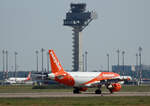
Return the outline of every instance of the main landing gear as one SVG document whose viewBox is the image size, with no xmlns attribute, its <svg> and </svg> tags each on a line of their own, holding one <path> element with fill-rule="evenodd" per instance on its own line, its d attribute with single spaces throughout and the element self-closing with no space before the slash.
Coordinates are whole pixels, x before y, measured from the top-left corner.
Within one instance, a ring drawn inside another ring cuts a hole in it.
<svg viewBox="0 0 150 106">
<path fill-rule="evenodd" d="M 76 94 L 80 94 L 81 92 L 80 93 L 80 88 L 74 87 L 73 93 Z M 102 92 L 100 88 L 99 87 L 96 91 L 95 89 L 95 94 L 101 94 Z"/>
<path fill-rule="evenodd" d="M 79 94 L 80 92 L 79 88 L 74 88 L 73 93 L 75 94 Z"/>
<path fill-rule="evenodd" d="M 112 93 L 113 95 L 113 93 L 112 89 L 109 89 L 111 95 Z"/>
<path fill-rule="evenodd" d="M 95 94 L 101 94 L 103 92 L 99 89 L 97 89 L 96 91 L 95 89 Z"/>
<path fill-rule="evenodd" d="M 95 94 L 101 94 L 102 93 L 101 89 L 101 85 L 97 87 L 99 88 L 96 90 L 95 89 Z"/>
</svg>

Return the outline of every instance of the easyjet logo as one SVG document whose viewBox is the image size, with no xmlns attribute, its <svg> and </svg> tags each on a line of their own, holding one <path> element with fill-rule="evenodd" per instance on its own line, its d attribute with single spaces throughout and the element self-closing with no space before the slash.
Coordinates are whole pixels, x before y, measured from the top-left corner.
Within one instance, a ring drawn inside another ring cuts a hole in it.
<svg viewBox="0 0 150 106">
<path fill-rule="evenodd" d="M 113 74 L 103 74 L 103 77 L 112 77 L 116 75 Z"/>
<path fill-rule="evenodd" d="M 61 67 L 59 63 L 56 59 L 53 53 L 52 54 L 52 50 L 50 53 L 52 57 L 54 62 L 59 70 L 61 70 Z"/>
</svg>

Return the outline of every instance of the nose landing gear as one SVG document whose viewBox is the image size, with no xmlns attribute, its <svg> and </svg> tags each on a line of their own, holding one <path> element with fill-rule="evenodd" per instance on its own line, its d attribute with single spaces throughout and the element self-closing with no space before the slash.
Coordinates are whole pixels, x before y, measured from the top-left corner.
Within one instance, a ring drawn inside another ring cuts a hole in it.
<svg viewBox="0 0 150 106">
<path fill-rule="evenodd" d="M 74 88 L 73 93 L 75 94 L 79 94 L 80 92 L 79 88 Z"/>
<path fill-rule="evenodd" d="M 99 89 L 97 89 L 96 91 L 95 89 L 95 94 L 101 94 L 103 92 Z"/>
</svg>

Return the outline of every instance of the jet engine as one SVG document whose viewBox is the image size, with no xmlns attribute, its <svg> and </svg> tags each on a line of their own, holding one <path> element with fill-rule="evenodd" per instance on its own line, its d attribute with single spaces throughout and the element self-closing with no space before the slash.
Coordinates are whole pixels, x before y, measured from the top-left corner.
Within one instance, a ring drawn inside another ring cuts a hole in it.
<svg viewBox="0 0 150 106">
<path fill-rule="evenodd" d="M 114 83 L 107 86 L 107 87 L 110 91 L 111 93 L 115 92 L 120 91 L 121 87 L 121 84 L 117 83 Z"/>
</svg>

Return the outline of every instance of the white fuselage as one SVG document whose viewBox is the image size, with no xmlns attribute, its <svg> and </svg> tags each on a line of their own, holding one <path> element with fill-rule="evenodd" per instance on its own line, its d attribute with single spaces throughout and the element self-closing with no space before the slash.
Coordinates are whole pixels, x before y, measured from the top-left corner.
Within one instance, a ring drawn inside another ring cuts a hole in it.
<svg viewBox="0 0 150 106">
<path fill-rule="evenodd" d="M 121 84 L 123 84 L 123 81 L 129 78 L 130 79 L 132 78 L 129 76 L 121 76 L 115 73 L 111 72 L 66 72 L 70 75 L 67 77 L 70 77 L 71 75 L 72 79 L 66 79 L 66 81 L 70 82 L 68 81 L 71 80 L 69 81 L 73 80 L 74 81 L 74 85 L 71 86 L 78 87 L 84 86 L 88 87 L 92 87 L 97 85 L 95 84 L 105 83 L 105 81 L 107 81 L 109 79 L 114 80 Z M 59 80 L 63 79 L 66 74 L 65 73 L 61 75 L 57 75 L 56 73 L 52 73 L 48 74 L 48 75 L 50 79 L 57 80 L 54 78 L 58 78 Z M 118 79 L 121 81 L 116 80 Z M 59 82 L 62 83 L 64 82 Z"/>
<path fill-rule="evenodd" d="M 85 83 L 93 79 L 98 76 L 101 72 L 67 72 L 74 78 L 75 84 L 75 86 L 80 86 L 80 85 Z"/>
<path fill-rule="evenodd" d="M 23 83 L 28 79 L 26 78 L 19 78 L 11 77 L 7 79 L 4 81 L 11 83 L 12 84 L 19 83 Z"/>
</svg>

